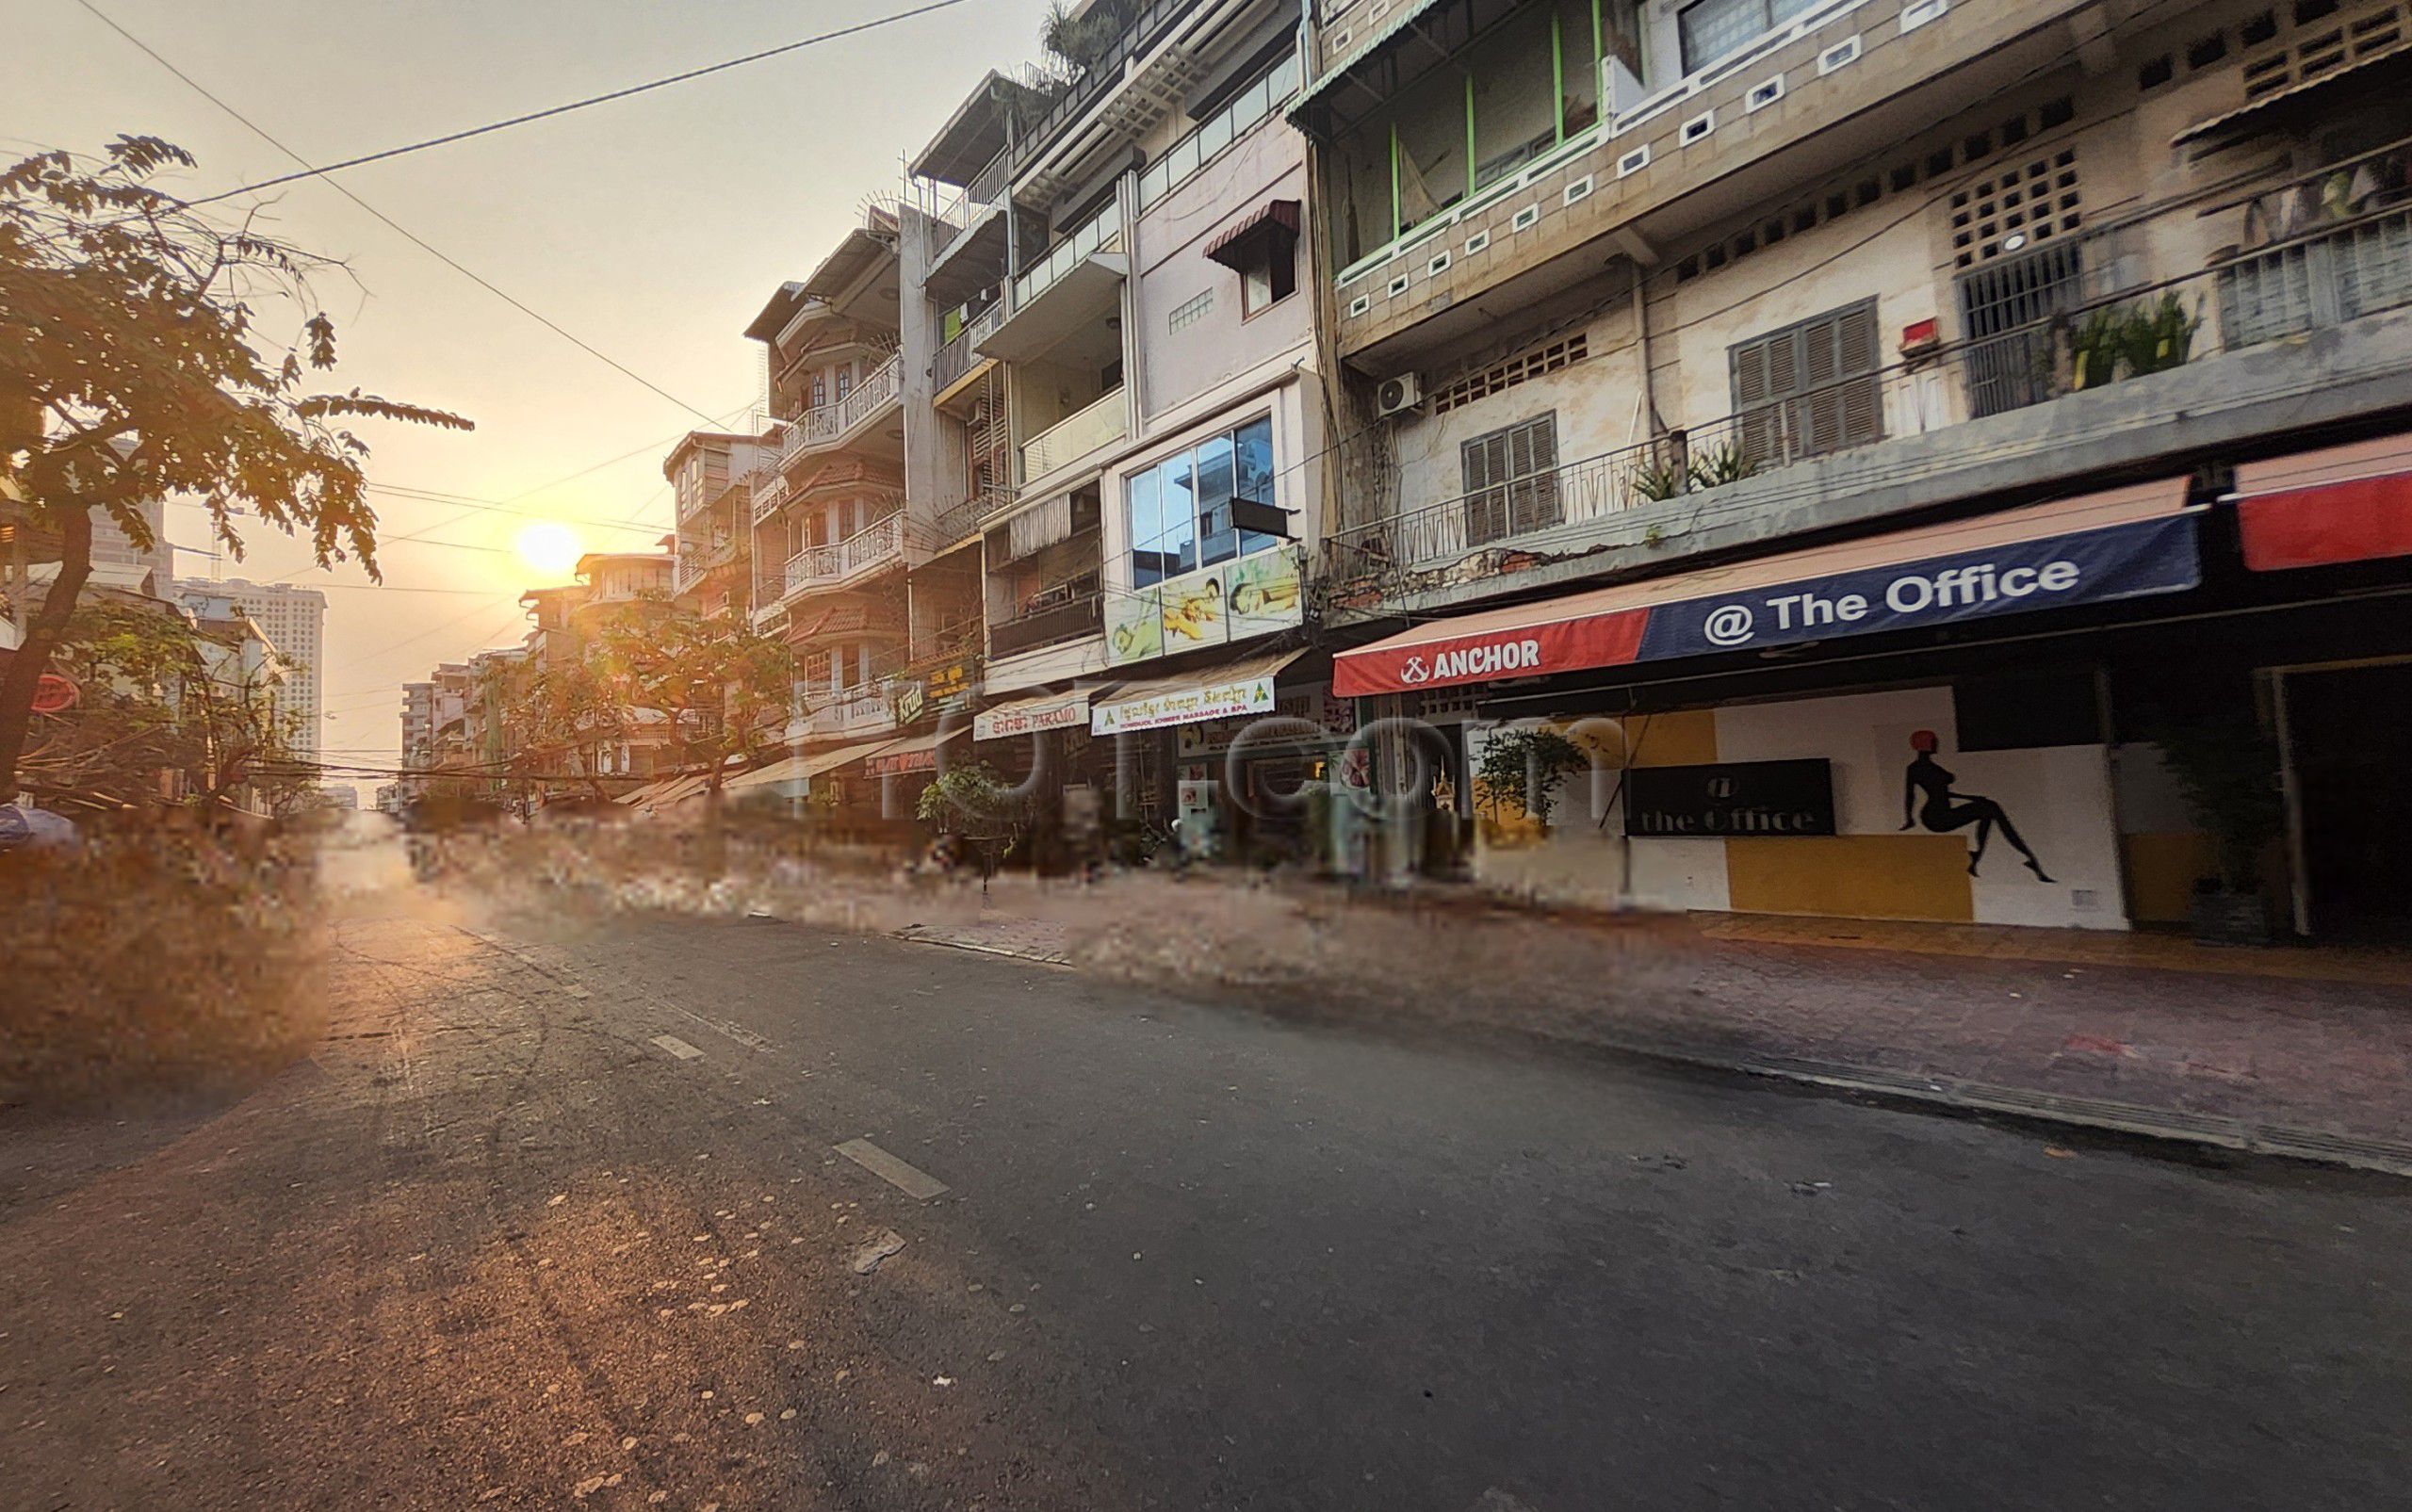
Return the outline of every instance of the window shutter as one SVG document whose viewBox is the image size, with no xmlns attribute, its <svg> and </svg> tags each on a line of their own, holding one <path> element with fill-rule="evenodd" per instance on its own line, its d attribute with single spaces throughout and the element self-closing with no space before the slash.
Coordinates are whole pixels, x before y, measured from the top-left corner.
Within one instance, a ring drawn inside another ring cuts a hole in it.
<svg viewBox="0 0 2412 1512">
<path fill-rule="evenodd" d="M 1837 387 L 1836 426 L 1832 445 L 1836 447 L 1855 447 L 1881 439 L 1882 433 L 1881 381 L 1876 375 L 1882 365 L 1876 302 L 1870 300 L 1841 313 L 1836 323 L 1839 372 L 1850 381 Z"/>
<path fill-rule="evenodd" d="M 1500 538 L 1508 529 L 1504 484 L 1509 473 L 1506 432 L 1493 432 L 1467 440 L 1461 447 L 1461 468 L 1464 486 L 1464 519 L 1465 542 L 1470 546 Z"/>
<path fill-rule="evenodd" d="M 1508 432 L 1511 475 L 1520 480 L 1510 488 L 1510 508 L 1513 528 L 1520 533 L 1559 524 L 1562 517 L 1556 470 L 1557 464 L 1554 412 L 1520 425 Z"/>
<path fill-rule="evenodd" d="M 1870 300 L 1730 348 L 1737 446 L 1746 461 L 1756 466 L 1816 456 L 1879 439 L 1882 435 L 1881 357 L 1876 301 Z"/>
</svg>

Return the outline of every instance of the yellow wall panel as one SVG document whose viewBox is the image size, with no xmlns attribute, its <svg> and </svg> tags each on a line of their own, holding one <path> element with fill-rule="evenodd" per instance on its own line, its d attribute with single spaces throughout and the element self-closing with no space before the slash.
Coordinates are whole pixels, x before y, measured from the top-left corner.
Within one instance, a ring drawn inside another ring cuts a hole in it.
<svg viewBox="0 0 2412 1512">
<path fill-rule="evenodd" d="M 2120 837 L 2127 871 L 2129 916 L 2135 922 L 2185 922 L 2190 919 L 2193 889 L 2196 879 L 2218 876 L 2216 845 L 2211 837 L 2198 832 L 2130 834 Z"/>
<path fill-rule="evenodd" d="M 1969 851 L 1964 836 L 1912 834 L 1784 837 L 1733 837 L 1725 841 L 1730 907 L 1736 912 L 1822 915 L 1968 922 L 1974 918 L 1971 880 L 1966 871 Z"/>
</svg>

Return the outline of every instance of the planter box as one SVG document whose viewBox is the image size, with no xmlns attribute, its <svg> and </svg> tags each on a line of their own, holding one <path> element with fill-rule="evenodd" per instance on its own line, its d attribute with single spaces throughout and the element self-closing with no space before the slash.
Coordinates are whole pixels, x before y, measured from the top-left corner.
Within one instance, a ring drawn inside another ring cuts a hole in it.
<svg viewBox="0 0 2412 1512">
<path fill-rule="evenodd" d="M 2231 946 L 2268 946 L 2272 939 L 2267 902 L 2261 894 L 2221 891 L 2195 892 L 2192 902 L 2191 919 L 2193 939 L 2202 944 Z"/>
</svg>

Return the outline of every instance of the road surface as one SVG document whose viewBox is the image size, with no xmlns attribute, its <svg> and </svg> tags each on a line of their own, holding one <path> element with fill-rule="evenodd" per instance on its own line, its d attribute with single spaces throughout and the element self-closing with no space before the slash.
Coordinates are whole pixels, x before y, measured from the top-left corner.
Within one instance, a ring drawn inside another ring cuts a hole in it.
<svg viewBox="0 0 2412 1512">
<path fill-rule="evenodd" d="M 8 1507 L 1341 1508 L 1556 1512 L 1601 1508 L 2376 1507 L 2401 1499 L 2412 1378 L 2412 1224 L 2401 1182 L 2277 1165 L 2183 1163 L 2143 1150 L 1637 1066 L 1283 1025 L 1236 1004 L 1134 989 L 1044 966 L 769 920 L 499 911 L 409 874 L 392 839 L 335 857 L 356 889 L 338 930 L 332 1034 L 314 1057 L 238 1105 L 92 1123 L 0 1123 L 0 1504 Z"/>
</svg>

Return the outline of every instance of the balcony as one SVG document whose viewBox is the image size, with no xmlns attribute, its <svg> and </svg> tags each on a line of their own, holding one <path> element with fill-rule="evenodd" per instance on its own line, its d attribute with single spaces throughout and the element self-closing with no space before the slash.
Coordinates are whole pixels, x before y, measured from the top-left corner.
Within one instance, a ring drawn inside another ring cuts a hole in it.
<svg viewBox="0 0 2412 1512">
<path fill-rule="evenodd" d="M 942 399 L 986 358 L 977 349 L 983 340 L 993 334 L 1004 317 L 1005 308 L 1001 302 L 973 317 L 956 335 L 940 348 L 932 364 L 933 391 Z"/>
<path fill-rule="evenodd" d="M 872 576 L 903 561 L 904 513 L 900 510 L 840 542 L 810 547 L 790 557 L 784 566 L 781 599 L 811 591 L 842 587 Z"/>
<path fill-rule="evenodd" d="M 1025 443 L 1020 449 L 1021 479 L 1025 484 L 1045 477 L 1122 439 L 1127 432 L 1122 389 L 1118 386 Z"/>
<path fill-rule="evenodd" d="M 790 491 L 777 457 L 767 453 L 751 477 L 752 519 L 757 525 L 770 517 L 787 501 Z"/>
<path fill-rule="evenodd" d="M 2193 464 L 2207 450 L 2412 403 L 2412 205 L 2348 217 L 2190 274 L 2092 300 L 2045 319 L 1593 456 L 1330 533 L 1324 542 L 1336 614 L 1439 609 L 1482 596 L 1501 575 L 1532 574 L 1524 583 L 1597 576 L 2009 489 L 2058 483 L 2072 487 L 2117 469 Z"/>
<path fill-rule="evenodd" d="M 896 727 L 892 690 L 885 678 L 857 688 L 838 691 L 790 722 L 787 737 L 791 740 L 880 733 Z"/>
<path fill-rule="evenodd" d="M 946 303 L 960 300 L 997 283 L 996 270 L 1002 268 L 1006 247 L 1005 214 L 1010 169 L 1007 154 L 1002 152 L 959 192 L 929 211 L 932 249 L 927 288 L 931 298 Z"/>
<path fill-rule="evenodd" d="M 1120 206 L 1117 201 L 1066 236 L 1044 257 L 1011 280 L 1009 312 L 994 332 L 978 343 L 980 354 L 1011 362 L 1037 360 L 1073 337 L 1094 333 L 1107 317 L 1119 313 L 1120 292 L 1128 272 Z"/>
<path fill-rule="evenodd" d="M 996 623 L 989 627 L 990 656 L 998 659 L 1048 646 L 1097 637 L 1102 633 L 1101 607 L 1102 595 L 1092 589 L 1089 593 L 1044 607 L 1027 610 L 1012 620 Z"/>
<path fill-rule="evenodd" d="M 1705 67 L 1647 93 L 1611 58 L 1599 122 L 1539 151 L 1343 269 L 1335 280 L 1341 351 L 1377 372 L 1400 369 L 1429 347 L 1466 336 L 1501 304 L 1542 299 L 1599 273 L 1602 238 L 1620 233 L 1640 247 L 1663 247 L 1705 230 L 1741 204 L 1761 203 L 1772 215 L 1798 197 L 1801 187 L 1883 142 L 1906 143 L 1963 111 L 1969 101 L 2067 64 L 2066 19 L 2088 0 L 2038 0 L 2030 6 L 1993 6 L 1935 0 L 1827 0 Z M 1328 72 L 1312 84 L 1305 98 L 1315 99 L 1337 76 Z"/>
<path fill-rule="evenodd" d="M 855 439 L 876 417 L 896 401 L 900 391 L 900 357 L 892 354 L 840 400 L 809 410 L 786 424 L 779 449 L 779 464 L 783 467 L 802 456 Z"/>
</svg>

